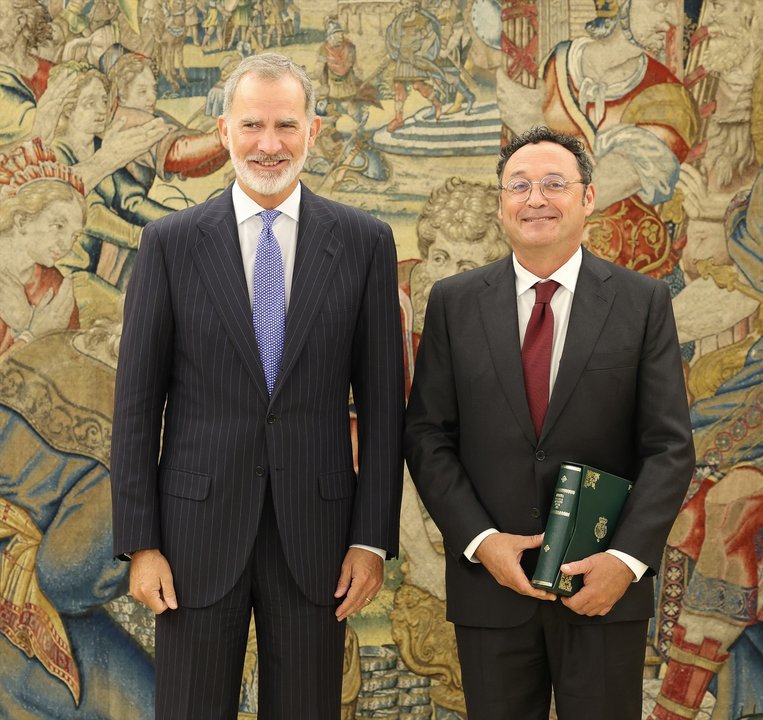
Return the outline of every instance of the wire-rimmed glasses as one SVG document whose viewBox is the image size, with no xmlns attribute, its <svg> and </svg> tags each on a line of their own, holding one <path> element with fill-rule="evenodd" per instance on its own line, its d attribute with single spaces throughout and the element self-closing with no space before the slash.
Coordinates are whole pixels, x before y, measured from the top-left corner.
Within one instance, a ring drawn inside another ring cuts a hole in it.
<svg viewBox="0 0 763 720">
<path fill-rule="evenodd" d="M 516 202 L 525 202 L 529 199 L 533 185 L 538 184 L 544 197 L 548 199 L 560 198 L 569 184 L 588 184 L 580 180 L 566 180 L 558 175 L 550 174 L 537 181 L 530 181 L 524 178 L 514 178 L 505 185 L 498 185 L 499 189 L 505 191 L 510 199 Z"/>
</svg>

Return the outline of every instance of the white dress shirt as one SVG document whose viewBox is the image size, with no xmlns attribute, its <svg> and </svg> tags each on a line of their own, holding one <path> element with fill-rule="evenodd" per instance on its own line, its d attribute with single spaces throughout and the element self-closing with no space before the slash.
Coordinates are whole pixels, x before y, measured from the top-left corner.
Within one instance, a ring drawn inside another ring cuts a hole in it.
<svg viewBox="0 0 763 720">
<path fill-rule="evenodd" d="M 238 228 L 239 240 L 250 305 L 253 301 L 253 280 L 257 246 L 264 221 L 259 215 L 265 209 L 243 191 L 236 179 L 232 188 L 232 200 Z M 292 193 L 276 208 L 281 213 L 273 222 L 273 230 L 281 251 L 284 270 L 286 310 L 288 314 L 295 262 L 301 197 L 301 183 L 298 183 Z M 387 554 L 384 549 L 357 544 L 351 546 L 371 551 L 385 559 Z"/>
<path fill-rule="evenodd" d="M 582 251 L 579 247 L 574 255 L 548 278 L 540 278 L 531 273 L 520 264 L 515 255 L 512 255 L 515 277 L 520 346 L 524 343 L 524 337 L 535 301 L 535 291 L 532 285 L 554 279 L 560 286 L 553 295 L 550 303 L 554 318 L 554 329 L 550 369 L 549 392 L 553 390 L 563 352 L 576 285 L 582 261 Z M 634 574 L 636 581 L 640 580 L 647 569 L 647 565 L 627 554 L 610 548 L 607 552 L 617 557 L 625 563 Z M 499 532 L 494 528 L 489 528 L 477 535 L 464 551 L 464 555 L 472 562 L 479 562 L 473 555 L 486 536 Z"/>
</svg>

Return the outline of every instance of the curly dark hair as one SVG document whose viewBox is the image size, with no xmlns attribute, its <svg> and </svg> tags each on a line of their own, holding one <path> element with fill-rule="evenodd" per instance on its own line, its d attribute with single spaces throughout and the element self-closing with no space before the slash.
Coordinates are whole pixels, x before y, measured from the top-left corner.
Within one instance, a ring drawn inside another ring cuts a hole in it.
<svg viewBox="0 0 763 720">
<path fill-rule="evenodd" d="M 501 149 L 500 156 L 497 166 L 497 172 L 499 184 L 502 180 L 503 171 L 507 161 L 516 151 L 528 144 L 537 144 L 543 142 L 549 142 L 557 144 L 568 150 L 575 156 L 582 181 L 586 185 L 591 184 L 593 166 L 591 160 L 586 151 L 582 142 L 573 136 L 556 132 L 545 126 L 536 126 L 513 138 L 506 146 Z"/>
</svg>

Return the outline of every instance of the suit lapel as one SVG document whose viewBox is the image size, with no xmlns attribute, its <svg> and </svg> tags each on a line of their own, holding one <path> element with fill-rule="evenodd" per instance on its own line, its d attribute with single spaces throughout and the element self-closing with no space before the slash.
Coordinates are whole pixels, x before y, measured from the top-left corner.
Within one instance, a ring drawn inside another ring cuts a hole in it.
<svg viewBox="0 0 763 720">
<path fill-rule="evenodd" d="M 535 432 L 527 403 L 523 377 L 517 313 L 515 276 L 512 259 L 510 255 L 504 260 L 496 265 L 493 272 L 485 276 L 486 288 L 478 295 L 483 325 L 491 358 L 502 388 L 520 428 L 531 443 L 536 444 Z"/>
<path fill-rule="evenodd" d="M 226 331 L 263 399 L 268 403 L 268 394 L 252 324 L 252 318 L 238 235 L 238 230 L 229 187 L 222 195 L 209 203 L 198 224 L 200 235 L 191 252 L 197 269 Z"/>
<path fill-rule="evenodd" d="M 583 249 L 583 259 L 574 295 L 565 343 L 558 373 L 550 399 L 547 413 L 539 440 L 543 439 L 558 418 L 576 386 L 589 358 L 611 309 L 616 293 L 606 281 L 611 275 L 608 264 Z"/>
<path fill-rule="evenodd" d="M 300 214 L 294 270 L 284 346 L 279 375 L 273 390 L 273 398 L 277 395 L 293 367 L 309 333 L 310 329 L 335 272 L 338 260 L 343 250 L 342 242 L 330 230 L 336 219 L 329 206 L 302 184 Z"/>
</svg>

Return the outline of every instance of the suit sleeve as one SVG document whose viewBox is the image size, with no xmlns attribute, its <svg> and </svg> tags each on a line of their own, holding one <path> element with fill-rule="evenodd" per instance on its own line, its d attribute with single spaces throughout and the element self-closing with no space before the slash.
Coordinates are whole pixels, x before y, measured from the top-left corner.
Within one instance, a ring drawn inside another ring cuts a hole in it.
<svg viewBox="0 0 763 720">
<path fill-rule="evenodd" d="M 668 285 L 660 282 L 652 293 L 646 330 L 639 363 L 636 408 L 635 438 L 639 467 L 634 485 L 610 547 L 624 552 L 648 565 L 647 575 L 656 574 L 668 535 L 681 506 L 694 470 L 695 458 L 682 365 Z"/>
<path fill-rule="evenodd" d="M 157 473 L 163 413 L 170 374 L 173 340 L 173 323 L 169 287 L 161 243 L 152 225 L 144 228 L 143 237 L 126 295 L 122 336 L 117 370 L 111 460 L 112 505 L 115 555 L 147 548 L 161 548 Z"/>
<path fill-rule="evenodd" d="M 474 488 L 459 458 L 459 416 L 456 377 L 453 366 L 445 303 L 441 286 L 436 283 L 433 287 L 429 298 L 422 337 L 417 356 L 414 377 L 407 410 L 404 439 L 405 456 L 412 478 L 425 505 L 444 537 L 448 549 L 457 557 L 461 556 L 470 542 L 483 531 L 496 525 L 475 493 Z"/>
<path fill-rule="evenodd" d="M 370 546 L 385 549 L 389 558 L 398 554 L 400 508 L 402 492 L 402 432 L 404 405 L 404 391 L 402 334 L 398 298 L 396 251 L 391 229 L 385 225 L 377 240 L 369 268 L 362 302 L 354 334 L 351 381 L 358 420 L 358 481 L 349 544 Z"/>
</svg>

